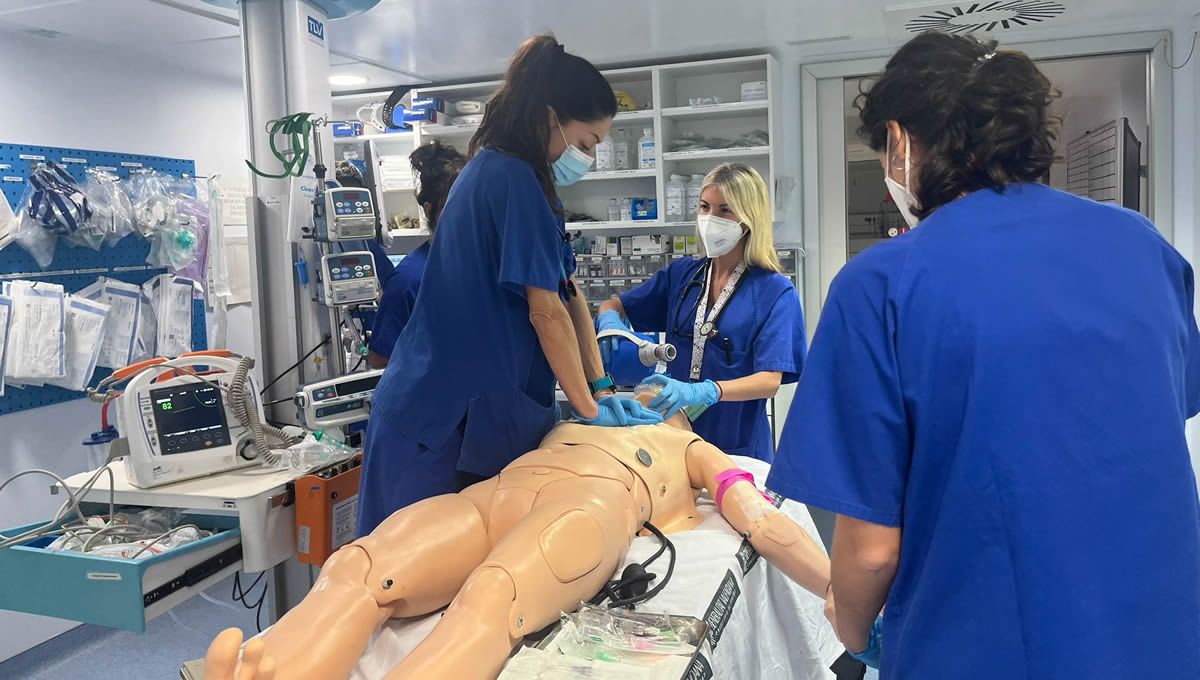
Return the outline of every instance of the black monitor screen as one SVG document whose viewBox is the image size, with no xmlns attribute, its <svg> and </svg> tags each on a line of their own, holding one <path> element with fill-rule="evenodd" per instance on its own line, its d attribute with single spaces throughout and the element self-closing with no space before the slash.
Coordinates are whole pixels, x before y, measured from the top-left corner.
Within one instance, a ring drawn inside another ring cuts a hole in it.
<svg viewBox="0 0 1200 680">
<path fill-rule="evenodd" d="M 347 396 L 374 389 L 379 381 L 379 376 L 374 376 L 368 378 L 337 384 L 336 389 L 338 396 Z"/>
<path fill-rule="evenodd" d="M 220 390 L 214 385 L 207 383 L 192 383 L 149 390 L 162 455 L 169 455 L 230 445 L 230 435 Z"/>
</svg>

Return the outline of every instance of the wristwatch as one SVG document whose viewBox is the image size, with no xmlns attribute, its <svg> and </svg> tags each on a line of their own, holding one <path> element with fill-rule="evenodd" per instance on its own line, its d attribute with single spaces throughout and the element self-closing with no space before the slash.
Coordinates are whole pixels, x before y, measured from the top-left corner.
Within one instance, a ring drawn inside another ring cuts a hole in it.
<svg viewBox="0 0 1200 680">
<path fill-rule="evenodd" d="M 593 382 L 589 382 L 590 391 L 593 396 L 597 394 L 598 392 L 611 389 L 615 391 L 615 382 L 610 374 L 605 374 L 605 375 Z"/>
</svg>

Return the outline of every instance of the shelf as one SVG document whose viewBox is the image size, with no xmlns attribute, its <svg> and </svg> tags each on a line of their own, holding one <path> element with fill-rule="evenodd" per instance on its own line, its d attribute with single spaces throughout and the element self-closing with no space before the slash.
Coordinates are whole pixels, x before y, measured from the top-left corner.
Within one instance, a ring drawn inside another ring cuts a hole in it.
<svg viewBox="0 0 1200 680">
<path fill-rule="evenodd" d="M 663 118 L 685 118 L 690 117 L 715 119 L 720 118 L 739 117 L 748 114 L 761 113 L 766 114 L 768 107 L 768 100 L 758 100 L 754 101 L 722 103 L 711 105 L 674 107 L 662 109 Z"/>
<path fill-rule="evenodd" d="M 390 229 L 389 234 L 394 238 L 427 238 L 432 235 L 429 231 L 422 229 Z"/>
<path fill-rule="evenodd" d="M 614 124 L 631 121 L 653 120 L 654 112 L 651 108 L 647 110 L 628 111 L 618 112 L 614 119 Z"/>
<path fill-rule="evenodd" d="M 583 176 L 580 180 L 616 180 L 640 178 L 652 178 L 656 176 L 657 172 L 653 167 L 648 169 L 617 170 L 615 171 L 592 171 Z"/>
<path fill-rule="evenodd" d="M 609 229 L 634 229 L 661 228 L 667 225 L 660 220 L 645 220 L 641 221 L 619 221 L 613 222 L 609 221 L 587 222 L 568 222 L 565 228 L 569 231 L 587 231 Z"/>
<path fill-rule="evenodd" d="M 368 141 L 374 141 L 377 143 L 383 141 L 397 141 L 401 139 L 406 140 L 411 144 L 413 139 L 413 133 L 409 131 L 393 133 L 376 133 L 347 137 L 338 137 L 334 138 L 334 142 L 335 146 Z"/>
<path fill-rule="evenodd" d="M 479 125 L 444 125 L 430 124 L 426 123 L 421 125 L 420 134 L 430 136 L 447 136 L 472 135 L 479 129 Z"/>
<path fill-rule="evenodd" d="M 761 146 L 757 147 L 740 147 L 736 148 L 669 152 L 663 153 L 662 157 L 664 161 L 709 160 L 747 158 L 767 156 L 770 150 L 770 146 Z"/>
</svg>

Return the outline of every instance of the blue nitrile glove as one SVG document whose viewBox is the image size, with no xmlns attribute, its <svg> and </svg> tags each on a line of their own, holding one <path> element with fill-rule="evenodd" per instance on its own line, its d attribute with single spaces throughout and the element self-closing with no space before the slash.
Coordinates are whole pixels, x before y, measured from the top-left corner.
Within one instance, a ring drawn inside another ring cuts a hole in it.
<svg viewBox="0 0 1200 680">
<path fill-rule="evenodd" d="M 663 422 L 663 417 L 658 413 L 647 409 L 637 400 L 625 397 L 608 396 L 598 399 L 599 413 L 594 419 L 579 418 L 585 424 L 596 426 L 617 427 L 657 424 Z"/>
<path fill-rule="evenodd" d="M 850 656 L 872 668 L 879 669 L 880 665 L 882 649 L 882 617 L 878 617 L 872 626 L 870 634 L 867 648 L 859 653 L 847 650 Z"/>
<path fill-rule="evenodd" d="M 599 314 L 596 319 L 597 332 L 608 330 L 624 330 L 632 333 L 632 327 L 621 317 L 620 313 L 614 310 L 609 310 Z M 612 355 L 618 350 L 621 337 L 611 337 L 599 340 L 599 345 L 603 363 L 607 368 L 610 363 Z"/>
<path fill-rule="evenodd" d="M 662 374 L 653 374 L 645 379 L 643 383 L 663 385 L 663 389 L 649 404 L 649 408 L 664 413 L 664 418 L 669 418 L 682 409 L 694 406 L 710 406 L 716 404 L 719 400 L 719 391 L 716 383 L 711 380 L 707 380 L 697 383 L 690 383 L 677 380 Z"/>
</svg>

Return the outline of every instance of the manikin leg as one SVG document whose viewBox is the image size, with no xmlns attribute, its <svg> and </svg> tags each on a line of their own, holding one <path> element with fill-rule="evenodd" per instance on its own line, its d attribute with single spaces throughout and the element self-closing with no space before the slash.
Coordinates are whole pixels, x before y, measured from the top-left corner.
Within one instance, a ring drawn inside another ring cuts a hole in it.
<svg viewBox="0 0 1200 680">
<path fill-rule="evenodd" d="M 469 489 L 471 493 L 437 496 L 395 512 L 368 536 L 341 548 L 327 561 L 309 594 L 261 637 L 264 657 L 273 661 L 279 678 L 348 678 L 374 632 L 392 616 L 412 616 L 429 613 L 447 605 L 488 552 L 487 530 L 475 500 L 488 500 L 496 482 L 490 480 Z M 216 658 L 218 668 L 233 670 L 234 664 L 221 662 L 229 656 L 227 631 L 211 645 L 208 656 Z M 239 675 L 208 673 L 209 680 L 235 680 Z M 236 660 L 236 645 L 231 653 Z"/>
<path fill-rule="evenodd" d="M 386 680 L 441 678 L 460 680 L 494 680 L 519 639 L 553 622 L 562 611 L 573 611 L 580 601 L 594 595 L 613 574 L 627 551 L 637 526 L 630 492 L 619 482 L 594 478 L 576 478 L 550 483 L 540 493 L 532 511 L 501 540 L 485 561 L 472 575 L 430 635 L 388 675 Z"/>
</svg>

